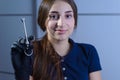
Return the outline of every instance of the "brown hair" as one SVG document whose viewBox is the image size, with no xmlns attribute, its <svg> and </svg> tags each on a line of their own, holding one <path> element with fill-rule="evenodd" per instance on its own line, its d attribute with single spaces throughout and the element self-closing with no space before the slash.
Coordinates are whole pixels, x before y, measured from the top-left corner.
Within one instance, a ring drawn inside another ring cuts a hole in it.
<svg viewBox="0 0 120 80">
<path fill-rule="evenodd" d="M 56 0 L 43 0 L 41 3 L 40 8 L 39 6 L 38 19 L 38 23 L 41 29 L 44 31 L 46 30 L 45 23 L 46 20 L 48 16 L 49 11 L 52 6 Z M 77 16 L 78 18 L 77 12 L 77 8 L 75 2 L 74 4 L 74 0 L 62 0 L 68 3 L 72 8 L 74 13 L 75 25 L 76 27 L 77 25 Z"/>
<path fill-rule="evenodd" d="M 38 41 L 34 41 L 33 45 L 34 47 L 34 52 L 35 56 L 33 68 L 33 79 L 36 80 L 63 80 L 63 77 L 62 72 L 60 66 L 60 57 L 59 57 L 49 41 L 47 37 L 47 33 L 42 39 Z M 46 31 L 45 23 L 48 16 L 49 11 L 56 0 L 43 0 L 41 3 L 39 10 L 38 17 L 38 23 L 40 27 L 43 31 Z M 72 9 L 73 9 L 75 22 L 75 26 L 77 26 L 77 8 L 75 2 L 74 4 L 74 0 L 62 0 L 64 1 L 70 5 L 71 5 Z"/>
</svg>

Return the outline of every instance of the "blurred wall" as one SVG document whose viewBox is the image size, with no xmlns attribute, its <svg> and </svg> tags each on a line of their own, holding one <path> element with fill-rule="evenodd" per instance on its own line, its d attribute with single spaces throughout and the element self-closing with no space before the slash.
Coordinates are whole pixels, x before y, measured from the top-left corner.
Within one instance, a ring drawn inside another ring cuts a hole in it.
<svg viewBox="0 0 120 80">
<path fill-rule="evenodd" d="M 36 25 L 35 23 L 36 21 L 34 16 L 37 14 L 34 13 L 36 9 L 35 6 L 35 1 L 33 0 L 0 0 L 0 80 L 15 80 L 14 77 L 14 71 L 12 66 L 11 63 L 10 49 L 13 42 L 17 40 L 21 37 L 25 37 L 24 33 L 24 29 L 23 24 L 22 24 L 20 19 L 24 17 L 26 18 L 26 25 L 28 33 L 28 37 L 30 35 L 35 35 L 34 31 L 35 29 L 35 25 Z"/>
</svg>

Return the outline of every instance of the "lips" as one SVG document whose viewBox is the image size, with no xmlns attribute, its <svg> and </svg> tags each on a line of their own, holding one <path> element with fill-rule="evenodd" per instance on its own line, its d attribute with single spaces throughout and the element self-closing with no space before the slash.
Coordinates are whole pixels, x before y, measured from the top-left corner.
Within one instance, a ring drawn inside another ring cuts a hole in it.
<svg viewBox="0 0 120 80">
<path fill-rule="evenodd" d="M 59 34 L 65 34 L 67 30 L 66 30 L 58 29 L 60 30 L 54 30 Z"/>
</svg>

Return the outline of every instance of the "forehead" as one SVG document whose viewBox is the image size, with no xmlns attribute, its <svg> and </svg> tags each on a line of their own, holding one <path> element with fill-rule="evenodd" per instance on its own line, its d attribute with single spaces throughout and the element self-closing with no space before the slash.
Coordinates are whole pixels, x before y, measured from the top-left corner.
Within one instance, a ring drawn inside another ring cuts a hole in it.
<svg viewBox="0 0 120 80">
<path fill-rule="evenodd" d="M 52 6 L 49 12 L 54 11 L 61 12 L 72 11 L 73 13 L 73 10 L 71 6 L 66 2 L 62 0 L 56 0 Z"/>
</svg>

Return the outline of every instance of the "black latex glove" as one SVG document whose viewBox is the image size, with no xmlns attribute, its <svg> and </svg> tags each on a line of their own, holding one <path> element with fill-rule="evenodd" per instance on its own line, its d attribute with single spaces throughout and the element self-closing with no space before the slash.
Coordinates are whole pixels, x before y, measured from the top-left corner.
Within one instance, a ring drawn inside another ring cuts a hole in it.
<svg viewBox="0 0 120 80">
<path fill-rule="evenodd" d="M 28 40 L 30 44 L 28 46 L 26 43 L 26 39 L 22 38 L 15 42 L 13 44 L 11 48 L 11 54 L 12 64 L 15 72 L 15 76 L 16 80 L 29 80 L 29 77 L 32 73 L 33 57 L 33 51 L 32 53 L 33 47 L 32 45 L 31 42 L 34 38 L 33 37 L 33 36 L 29 36 L 31 37 L 28 37 Z M 27 54 L 29 55 L 26 55 Z"/>
</svg>

